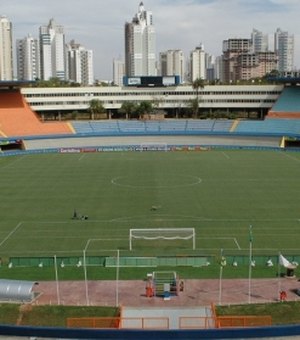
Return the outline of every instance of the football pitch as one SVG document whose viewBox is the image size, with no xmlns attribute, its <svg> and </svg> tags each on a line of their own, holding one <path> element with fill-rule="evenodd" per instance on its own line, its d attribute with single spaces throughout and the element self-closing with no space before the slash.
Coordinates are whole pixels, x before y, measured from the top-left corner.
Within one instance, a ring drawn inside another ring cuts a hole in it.
<svg viewBox="0 0 300 340">
<path fill-rule="evenodd" d="M 240 150 L 215 150 L 198 152 L 116 152 L 65 154 L 52 153 L 4 157 L 0 158 L 1 215 L 0 224 L 0 257 L 18 256 L 23 257 L 48 256 L 80 256 L 84 250 L 90 255 L 102 255 L 118 249 L 124 255 L 155 256 L 168 254 L 177 255 L 218 255 L 222 248 L 227 254 L 247 255 L 249 247 L 249 226 L 252 226 L 253 252 L 260 255 L 299 254 L 300 234 L 300 153 L 293 152 Z M 133 240 L 133 250 L 129 251 L 129 232 L 130 228 L 195 228 L 196 250 L 192 249 L 192 240 Z"/>
</svg>

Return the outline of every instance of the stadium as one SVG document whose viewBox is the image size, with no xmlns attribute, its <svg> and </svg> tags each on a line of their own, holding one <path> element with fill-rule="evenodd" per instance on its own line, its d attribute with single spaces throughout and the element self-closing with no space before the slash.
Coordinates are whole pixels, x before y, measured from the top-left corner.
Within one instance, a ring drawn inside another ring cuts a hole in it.
<svg viewBox="0 0 300 340">
<path fill-rule="evenodd" d="M 247 110 L 265 114 L 265 119 L 175 119 L 127 120 L 123 119 L 91 120 L 43 121 L 36 112 L 54 110 L 55 94 L 60 90 L 22 88 L 18 85 L 5 83 L 0 93 L 1 175 L 1 266 L 3 270 L 29 268 L 33 274 L 31 285 L 24 288 L 27 293 L 22 299 L 31 299 L 34 282 L 38 280 L 38 270 L 55 269 L 57 282 L 63 279 L 63 270 L 78 270 L 77 276 L 83 284 L 84 304 L 91 305 L 92 295 L 89 280 L 100 280 L 108 270 L 112 278 L 123 281 L 132 268 L 137 270 L 136 278 L 159 300 L 161 309 L 165 300 L 176 306 L 177 296 L 186 277 L 201 279 L 212 263 L 219 267 L 220 258 L 227 258 L 225 271 L 234 270 L 233 277 L 244 278 L 249 274 L 249 255 L 256 266 L 251 274 L 259 267 L 269 276 L 272 269 L 275 278 L 279 264 L 279 254 L 283 254 L 294 267 L 284 269 L 292 288 L 298 289 L 294 275 L 300 260 L 299 246 L 299 172 L 300 104 L 298 86 L 267 86 L 268 99 L 261 87 L 243 90 L 243 105 L 248 105 Z M 215 320 L 199 328 L 198 317 L 186 315 L 185 325 L 177 333 L 161 321 L 157 325 L 153 320 L 147 325 L 158 337 L 219 338 L 229 337 L 226 328 L 215 329 Z M 76 329 L 77 333 L 62 333 L 70 338 L 104 338 L 109 336 L 117 338 L 147 337 L 147 327 L 137 331 L 139 323 L 129 323 L 130 316 L 123 319 L 123 329 L 98 330 Z M 260 327 L 230 330 L 230 337 L 257 337 L 263 334 L 271 336 L 298 334 L 299 328 Z M 3 327 L 0 334 L 61 337 L 62 330 L 43 330 Z M 66 101 L 67 92 L 74 93 L 74 89 L 63 89 L 64 95 L 58 107 L 70 110 Z M 269 298 L 256 299 L 246 286 L 245 303 L 251 297 L 252 301 L 267 302 Z M 256 92 L 265 98 L 252 102 L 248 98 Z M 116 305 L 122 303 L 122 293 L 114 296 Z M 176 105 L 166 99 L 161 102 L 162 107 Z M 216 302 L 220 302 L 220 290 L 218 286 Z M 266 267 L 269 260 L 274 264 L 273 268 Z M 204 93 L 202 105 L 210 105 L 206 101 Z M 107 101 L 117 106 L 116 99 Z M 2 282 L 2 289 L 6 285 L 14 282 Z M 148 98 L 143 88 L 143 98 Z M 49 97 L 40 95 L 47 92 Z M 213 320 L 211 313 L 207 319 Z"/>
</svg>

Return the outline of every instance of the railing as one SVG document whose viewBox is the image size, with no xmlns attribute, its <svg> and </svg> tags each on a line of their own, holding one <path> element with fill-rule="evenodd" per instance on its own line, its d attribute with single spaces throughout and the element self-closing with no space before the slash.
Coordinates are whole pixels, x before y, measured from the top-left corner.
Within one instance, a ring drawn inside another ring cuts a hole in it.
<svg viewBox="0 0 300 340">
<path fill-rule="evenodd" d="M 67 318 L 67 328 L 88 328 L 111 329 L 128 329 L 159 330 L 169 330 L 170 321 L 168 317 L 139 317 L 90 317 L 88 318 Z M 227 328 L 236 328 L 263 327 L 272 325 L 272 317 L 267 315 L 265 316 L 231 316 L 209 317 L 195 317 L 187 316 L 189 317 L 182 316 L 178 318 L 178 329 L 204 329 Z"/>
<path fill-rule="evenodd" d="M 158 330 L 169 329 L 169 318 L 167 317 L 162 318 L 162 317 L 155 318 L 153 317 L 142 318 L 128 317 L 124 318 L 124 317 L 92 317 L 88 318 L 67 318 L 67 327 L 72 328 L 95 328 L 108 329 L 112 328 L 119 329 L 140 329 L 149 330 L 153 329 Z"/>
</svg>

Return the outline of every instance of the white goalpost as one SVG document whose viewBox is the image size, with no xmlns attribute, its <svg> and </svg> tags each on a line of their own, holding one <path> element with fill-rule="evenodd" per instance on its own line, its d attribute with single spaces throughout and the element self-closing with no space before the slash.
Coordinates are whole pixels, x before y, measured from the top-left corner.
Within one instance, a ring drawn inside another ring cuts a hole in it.
<svg viewBox="0 0 300 340">
<path fill-rule="evenodd" d="M 196 246 L 196 237 L 194 228 L 152 228 L 154 229 L 146 228 L 134 228 L 130 229 L 129 236 L 129 249 L 132 250 L 133 246 L 133 240 L 188 240 L 192 240 L 192 249 L 195 250 Z"/>
</svg>

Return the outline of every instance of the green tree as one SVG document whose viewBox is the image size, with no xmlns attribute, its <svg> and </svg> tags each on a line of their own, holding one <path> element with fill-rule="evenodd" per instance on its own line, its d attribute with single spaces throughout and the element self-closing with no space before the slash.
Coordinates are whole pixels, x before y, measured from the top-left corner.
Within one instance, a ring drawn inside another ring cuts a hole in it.
<svg viewBox="0 0 300 340">
<path fill-rule="evenodd" d="M 195 99 L 190 99 L 189 102 L 189 107 L 188 111 L 190 112 L 189 115 L 190 116 L 195 118 L 197 117 L 196 114 L 198 112 L 199 108 L 199 102 L 197 98 L 193 98 Z"/>
<path fill-rule="evenodd" d="M 195 118 L 198 118 L 199 110 L 199 95 L 200 89 L 202 90 L 205 86 L 205 82 L 202 78 L 198 78 L 194 80 L 192 84 L 193 89 L 196 91 L 196 98 L 197 104 L 195 108 L 194 114 Z"/>
<path fill-rule="evenodd" d="M 133 102 L 127 101 L 129 102 L 123 102 L 121 107 L 119 111 L 121 112 L 119 113 L 125 114 L 126 118 L 126 119 L 130 119 L 137 111 L 137 105 Z"/>
<path fill-rule="evenodd" d="M 101 113 L 105 112 L 105 109 L 102 103 L 99 99 L 93 99 L 90 101 L 90 105 L 88 111 L 89 111 L 91 115 L 90 117 L 93 121 L 95 117 L 95 114 Z"/>
<path fill-rule="evenodd" d="M 151 114 L 153 111 L 153 105 L 151 101 L 143 101 L 141 102 L 140 102 L 137 108 L 137 111 L 140 117 Z"/>
</svg>

